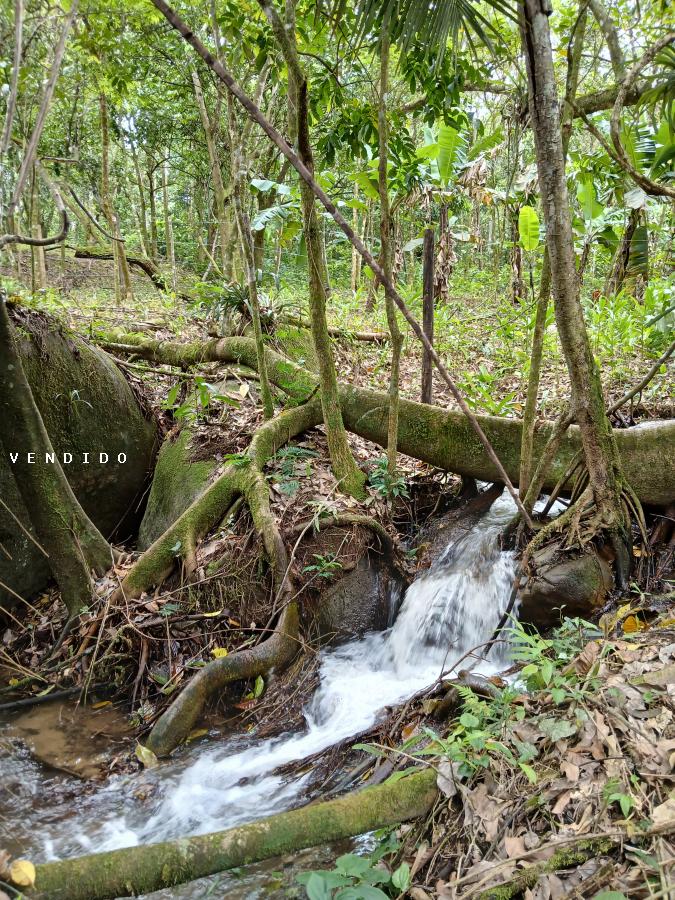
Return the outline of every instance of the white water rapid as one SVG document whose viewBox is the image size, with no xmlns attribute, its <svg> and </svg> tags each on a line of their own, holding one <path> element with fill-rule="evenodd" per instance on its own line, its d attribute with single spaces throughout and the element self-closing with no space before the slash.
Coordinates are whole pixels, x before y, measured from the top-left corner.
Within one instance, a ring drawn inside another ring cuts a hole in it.
<svg viewBox="0 0 675 900">
<path fill-rule="evenodd" d="M 120 777 L 82 797 L 66 811 L 44 810 L 33 836 L 38 858 L 57 858 L 222 829 L 297 805 L 309 774 L 290 779 L 273 773 L 279 766 L 314 754 L 373 725 L 384 709 L 432 683 L 473 648 L 488 640 L 508 600 L 512 584 L 514 565 L 512 555 L 498 548 L 498 531 L 514 513 L 514 503 L 506 496 L 498 500 L 478 524 L 453 541 L 438 560 L 409 587 L 392 628 L 323 653 L 320 669 L 320 685 L 305 710 L 306 730 L 257 743 L 251 737 L 239 737 L 214 745 L 196 747 L 143 777 L 152 786 L 150 799 L 138 800 L 139 778 Z M 475 667 L 480 671 L 494 671 L 505 661 L 495 656 Z"/>
</svg>

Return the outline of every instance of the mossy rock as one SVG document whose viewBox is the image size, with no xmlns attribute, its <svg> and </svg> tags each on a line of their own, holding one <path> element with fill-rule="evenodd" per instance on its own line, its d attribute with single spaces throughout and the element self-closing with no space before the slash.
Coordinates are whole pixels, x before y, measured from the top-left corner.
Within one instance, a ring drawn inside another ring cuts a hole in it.
<svg viewBox="0 0 675 900">
<path fill-rule="evenodd" d="M 158 456 L 150 492 L 144 516 L 139 531 L 138 545 L 140 549 L 146 549 L 178 519 L 181 515 L 203 491 L 208 484 L 218 462 L 214 459 L 191 460 L 192 451 L 191 444 L 193 434 L 189 428 L 184 428 L 175 440 L 165 440 Z"/>
<path fill-rule="evenodd" d="M 395 613 L 395 600 L 402 595 L 404 584 L 392 565 L 380 553 L 368 551 L 360 559 L 354 568 L 321 592 L 318 602 L 312 605 L 311 615 L 321 643 L 339 644 L 362 637 L 368 632 L 381 631 L 392 625 Z"/>
<path fill-rule="evenodd" d="M 157 429 L 154 420 L 144 413 L 129 384 L 109 355 L 69 331 L 51 317 L 20 308 L 12 310 L 24 369 L 56 454 L 72 453 L 72 462 L 62 465 L 68 480 L 85 511 L 106 537 L 127 538 L 134 532 L 138 522 L 138 511 L 156 450 Z M 0 506 L 0 541 L 5 552 L 0 553 L 0 581 L 27 600 L 46 586 L 51 576 L 47 561 L 4 508 Z M 40 459 L 28 464 L 26 454 L 34 448 L 15 447 L 12 435 L 2 433 L 3 451 L 0 461 L 0 496 L 22 524 L 29 526 L 29 520 L 13 475 L 17 467 L 30 465 L 33 471 L 50 464 Z M 18 600 L 0 587 L 0 606 L 14 607 Z M 108 462 L 100 462 L 100 453 L 107 454 Z M 19 456 L 13 464 L 10 454 L 18 452 Z"/>
<path fill-rule="evenodd" d="M 602 606 L 613 584 L 611 569 L 608 562 L 593 549 L 577 557 L 557 557 L 555 546 L 534 554 L 533 565 L 536 574 L 524 588 L 520 598 L 519 617 L 521 621 L 535 626 L 541 631 L 560 624 L 561 617 L 576 617 L 589 618 Z"/>
</svg>

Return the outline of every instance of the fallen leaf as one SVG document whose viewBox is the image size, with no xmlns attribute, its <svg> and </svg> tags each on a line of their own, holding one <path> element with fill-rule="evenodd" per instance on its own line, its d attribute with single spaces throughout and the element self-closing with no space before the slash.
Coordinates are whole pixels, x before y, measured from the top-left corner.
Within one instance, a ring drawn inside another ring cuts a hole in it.
<svg viewBox="0 0 675 900">
<path fill-rule="evenodd" d="M 454 797 L 458 792 L 456 772 L 458 768 L 456 764 L 447 759 L 442 759 L 437 766 L 437 785 L 439 790 L 448 798 Z"/>
<path fill-rule="evenodd" d="M 158 764 L 158 760 L 153 751 L 141 744 L 137 744 L 135 752 L 136 757 L 142 764 L 146 768 L 155 768 Z"/>
<path fill-rule="evenodd" d="M 228 651 L 226 648 L 218 647 L 214 647 L 211 652 L 214 658 L 217 659 L 223 658 L 228 655 Z"/>
<path fill-rule="evenodd" d="M 644 682 L 653 686 L 663 686 L 675 683 L 675 665 L 669 665 L 661 669 L 657 669 L 653 671 L 644 673 L 643 678 Z"/>
<path fill-rule="evenodd" d="M 33 887 L 35 884 L 35 867 L 31 861 L 23 859 L 18 859 L 11 863 L 9 873 L 13 883 L 21 887 Z"/>
<path fill-rule="evenodd" d="M 580 769 L 579 771 L 579 766 L 567 761 L 563 761 L 560 767 L 561 771 L 570 782 L 576 783 L 579 779 Z"/>
<path fill-rule="evenodd" d="M 675 797 L 671 797 L 663 803 L 653 809 L 650 817 L 654 825 L 658 827 L 666 824 L 675 821 Z"/>
<path fill-rule="evenodd" d="M 507 857 L 511 858 L 524 854 L 526 850 L 524 838 L 523 837 L 505 836 L 504 841 L 504 847 Z"/>
</svg>

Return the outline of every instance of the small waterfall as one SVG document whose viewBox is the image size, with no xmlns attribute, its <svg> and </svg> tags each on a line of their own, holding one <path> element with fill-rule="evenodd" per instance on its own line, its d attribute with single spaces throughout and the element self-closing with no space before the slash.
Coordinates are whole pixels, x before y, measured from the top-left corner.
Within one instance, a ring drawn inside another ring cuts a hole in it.
<svg viewBox="0 0 675 900">
<path fill-rule="evenodd" d="M 134 798 L 139 779 L 117 778 L 83 800 L 77 811 L 51 816 L 50 835 L 32 835 L 39 844 L 39 855 L 53 858 L 121 847 L 225 828 L 294 806 L 310 775 L 288 780 L 272 773 L 281 765 L 310 756 L 373 725 L 384 710 L 434 682 L 441 673 L 490 636 L 509 598 L 514 571 L 512 554 L 499 551 L 498 532 L 515 511 L 511 498 L 501 497 L 479 523 L 449 545 L 440 559 L 410 586 L 392 628 L 325 652 L 320 666 L 320 685 L 305 710 L 307 730 L 256 743 L 244 735 L 226 742 L 179 757 L 145 776 L 158 796 L 142 803 Z M 502 660 L 495 658 L 476 664 L 475 669 L 485 672 L 495 671 Z"/>
</svg>

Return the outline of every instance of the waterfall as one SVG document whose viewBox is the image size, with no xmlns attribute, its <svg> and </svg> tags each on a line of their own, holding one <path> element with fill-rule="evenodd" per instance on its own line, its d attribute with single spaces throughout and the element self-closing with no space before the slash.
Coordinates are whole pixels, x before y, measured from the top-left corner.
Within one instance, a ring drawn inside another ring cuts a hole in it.
<svg viewBox="0 0 675 900">
<path fill-rule="evenodd" d="M 386 709 L 432 683 L 476 646 L 488 640 L 508 600 L 514 574 L 513 554 L 499 550 L 498 533 L 515 511 L 511 499 L 503 496 L 475 526 L 453 539 L 440 558 L 411 584 L 391 628 L 322 652 L 319 686 L 305 709 L 306 729 L 259 742 L 248 736 L 238 736 L 215 745 L 200 745 L 141 777 L 140 781 L 150 782 L 150 799 L 138 801 L 139 776 L 114 778 L 78 802 L 77 809 L 47 816 L 48 828 L 39 828 L 40 856 L 54 858 L 133 845 L 226 828 L 297 805 L 311 775 L 284 777 L 274 773 L 280 766 L 315 754 L 372 726 Z M 473 659 L 474 670 L 493 673 L 504 660 L 494 652 L 488 660 Z M 470 661 L 465 658 L 460 667 L 467 668 Z"/>
</svg>

